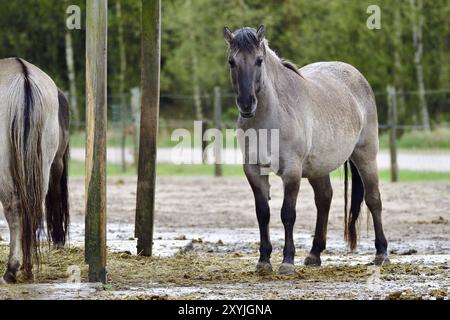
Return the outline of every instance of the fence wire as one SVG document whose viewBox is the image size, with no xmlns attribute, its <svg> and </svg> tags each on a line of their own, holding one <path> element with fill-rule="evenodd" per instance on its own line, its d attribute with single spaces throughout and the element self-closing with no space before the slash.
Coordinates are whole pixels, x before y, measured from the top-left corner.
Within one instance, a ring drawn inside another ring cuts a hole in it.
<svg viewBox="0 0 450 320">
<path fill-rule="evenodd" d="M 378 161 L 382 168 L 390 169 L 392 155 L 388 151 L 393 141 L 389 142 L 390 132 L 395 131 L 395 138 L 399 149 L 412 149 L 408 158 L 403 151 L 398 158 L 400 169 L 408 169 L 422 171 L 450 171 L 450 167 L 441 164 L 445 162 L 450 163 L 450 158 L 439 158 L 446 153 L 445 140 L 450 140 L 450 89 L 426 90 L 426 99 L 431 108 L 430 113 L 432 120 L 431 126 L 432 130 L 428 131 L 421 121 L 417 91 L 396 91 L 397 121 L 393 124 L 389 116 L 388 91 L 379 91 L 375 92 L 378 107 L 379 121 L 381 157 Z M 116 94 L 108 96 L 108 161 L 121 166 L 123 170 L 134 164 L 138 154 L 139 138 L 140 104 L 139 89 L 135 89 L 129 94 Z M 159 148 L 168 148 L 176 143 L 171 141 L 171 135 L 175 129 L 183 128 L 193 132 L 196 115 L 195 99 L 192 95 L 178 94 L 162 94 L 160 106 L 159 141 Z M 235 94 L 230 92 L 221 92 L 219 99 L 222 111 L 221 122 L 222 129 L 235 129 L 238 113 L 235 103 Z M 201 95 L 200 98 L 203 120 L 207 127 L 214 127 L 214 102 L 214 93 Z M 77 120 L 71 123 L 71 137 L 72 149 L 84 149 L 84 143 L 85 121 Z M 426 141 L 431 141 L 428 148 L 422 148 Z M 81 161 L 81 152 L 77 151 L 79 157 Z M 413 143 L 417 144 L 416 151 Z"/>
</svg>

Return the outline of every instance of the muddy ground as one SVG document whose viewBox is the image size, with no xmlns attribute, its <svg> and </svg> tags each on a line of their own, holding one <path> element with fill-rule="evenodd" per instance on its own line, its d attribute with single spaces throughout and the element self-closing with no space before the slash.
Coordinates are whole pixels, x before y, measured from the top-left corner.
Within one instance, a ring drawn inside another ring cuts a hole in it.
<svg viewBox="0 0 450 320">
<path fill-rule="evenodd" d="M 108 269 L 110 282 L 106 285 L 66 284 L 68 278 L 67 271 L 79 270 L 83 283 L 86 278 L 86 267 L 83 262 L 82 248 L 84 213 L 84 179 L 71 179 L 70 193 L 72 212 L 71 244 L 69 249 L 53 250 L 44 254 L 41 271 L 36 274 L 35 283 L 0 287 L 0 298 L 85 299 L 175 299 L 179 298 L 196 299 L 320 299 L 450 299 L 450 182 L 442 182 L 382 184 L 385 230 L 389 243 L 391 265 L 378 268 L 370 265 L 375 250 L 373 244 L 374 236 L 371 221 L 367 224 L 366 208 L 361 216 L 360 239 L 357 253 L 349 254 L 343 239 L 343 181 L 333 180 L 334 197 L 330 214 L 327 249 L 322 256 L 322 268 L 303 267 L 303 260 L 311 246 L 316 216 L 312 190 L 307 181 L 302 182 L 295 232 L 297 274 L 293 276 L 259 275 L 253 272 L 258 256 L 258 231 L 251 191 L 244 177 L 223 178 L 159 177 L 157 183 L 155 230 L 155 258 L 136 257 L 133 233 L 136 181 L 132 178 L 112 178 L 108 184 L 108 235 L 110 250 Z M 271 234 L 274 247 L 272 263 L 276 272 L 280 263 L 284 234 L 279 216 L 282 200 L 281 181 L 272 177 L 272 207 Z M 0 220 L 0 234 L 4 241 L 0 249 L 0 272 L 4 271 L 7 258 L 7 227 L 2 214 Z"/>
</svg>

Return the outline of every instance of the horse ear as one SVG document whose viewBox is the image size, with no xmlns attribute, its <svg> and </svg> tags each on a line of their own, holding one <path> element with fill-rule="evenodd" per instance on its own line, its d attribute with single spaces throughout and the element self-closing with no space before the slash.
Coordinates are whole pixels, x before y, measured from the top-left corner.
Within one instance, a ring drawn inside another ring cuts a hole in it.
<svg viewBox="0 0 450 320">
<path fill-rule="evenodd" d="M 224 37 L 225 41 L 230 45 L 234 38 L 234 36 L 232 32 L 228 27 L 224 27 Z"/>
<path fill-rule="evenodd" d="M 264 39 L 265 37 L 265 29 L 264 25 L 260 25 L 257 30 L 257 38 L 260 44 Z"/>
</svg>

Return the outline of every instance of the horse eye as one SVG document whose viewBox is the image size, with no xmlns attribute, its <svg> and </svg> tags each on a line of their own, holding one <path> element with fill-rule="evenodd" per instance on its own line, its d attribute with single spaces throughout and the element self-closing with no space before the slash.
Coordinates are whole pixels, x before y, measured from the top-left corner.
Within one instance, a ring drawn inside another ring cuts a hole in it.
<svg viewBox="0 0 450 320">
<path fill-rule="evenodd" d="M 255 63 L 256 66 L 261 66 L 263 62 L 263 58 L 262 57 L 258 57 Z"/>
<path fill-rule="evenodd" d="M 230 67 L 233 68 L 235 67 L 235 61 L 233 59 L 229 59 L 228 64 L 229 62 Z"/>
</svg>

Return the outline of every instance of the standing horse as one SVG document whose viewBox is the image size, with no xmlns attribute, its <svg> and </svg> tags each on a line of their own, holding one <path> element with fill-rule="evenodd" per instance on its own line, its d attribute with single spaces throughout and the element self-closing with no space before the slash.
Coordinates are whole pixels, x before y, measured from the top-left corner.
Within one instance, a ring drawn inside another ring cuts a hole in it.
<svg viewBox="0 0 450 320">
<path fill-rule="evenodd" d="M 33 261 L 39 262 L 40 237 L 43 229 L 44 221 L 43 205 L 45 196 L 48 234 L 56 245 L 63 245 L 66 239 L 68 222 L 67 177 L 68 145 L 68 102 L 49 76 L 35 66 L 19 58 L 0 59 L 0 198 L 10 230 L 10 253 L 6 272 L 0 282 L 14 283 L 19 276 L 25 280 L 31 280 Z"/>
<path fill-rule="evenodd" d="M 347 195 L 347 165 L 349 161 L 352 174 L 352 190 L 350 216 L 347 223 L 347 208 L 345 212 L 345 234 L 351 250 L 355 249 L 357 242 L 356 223 L 364 197 L 374 220 L 376 256 L 374 262 L 379 265 L 387 261 L 387 242 L 383 232 L 381 213 L 382 208 L 378 183 L 377 161 L 378 143 L 378 125 L 376 104 L 373 92 L 368 82 L 359 71 L 352 66 L 341 62 L 321 62 L 308 65 L 299 70 L 291 63 L 281 59 L 269 48 L 264 27 L 260 26 L 257 30 L 250 28 L 244 28 L 231 32 L 228 28 L 224 28 L 224 36 L 229 48 L 229 61 L 232 84 L 237 95 L 236 103 L 240 113 L 237 124 L 239 129 L 246 130 L 274 129 L 279 131 L 279 159 L 271 159 L 277 161 L 278 167 L 275 173 L 281 177 L 284 187 L 284 199 L 281 211 L 281 217 L 285 231 L 284 259 L 279 269 L 280 274 L 291 274 L 295 272 L 294 264 L 295 248 L 293 238 L 293 230 L 296 217 L 296 203 L 302 176 L 308 179 L 314 191 L 317 210 L 317 220 L 312 248 L 305 260 L 305 265 L 321 265 L 320 253 L 325 249 L 328 218 L 333 193 L 329 173 L 344 164 L 345 172 L 345 190 Z M 270 261 L 272 249 L 269 234 L 270 209 L 268 204 L 270 187 L 267 175 L 260 175 L 264 163 L 258 162 L 253 164 L 245 162 L 244 171 L 254 194 L 256 211 L 260 232 L 260 258 L 255 270 L 265 272 L 273 271 Z M 269 153 L 262 158 L 274 156 Z"/>
</svg>

